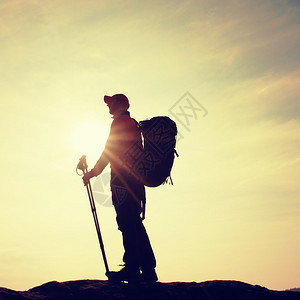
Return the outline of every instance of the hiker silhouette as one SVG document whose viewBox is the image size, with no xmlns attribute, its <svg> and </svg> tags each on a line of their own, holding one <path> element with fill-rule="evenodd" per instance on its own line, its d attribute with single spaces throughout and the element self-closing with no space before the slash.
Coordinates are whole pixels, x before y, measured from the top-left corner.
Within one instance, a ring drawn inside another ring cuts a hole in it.
<svg viewBox="0 0 300 300">
<path fill-rule="evenodd" d="M 84 184 L 87 185 L 90 178 L 100 175 L 107 165 L 110 163 L 111 171 L 111 182 L 112 202 L 115 208 L 118 228 L 122 233 L 124 252 L 123 258 L 124 266 L 120 271 L 110 272 L 106 274 L 110 280 L 123 281 L 131 281 L 142 280 L 148 282 L 154 282 L 158 280 L 155 270 L 156 264 L 156 260 L 145 228 L 142 221 L 145 217 L 145 208 L 146 200 L 144 184 L 133 174 L 130 164 L 125 164 L 122 158 L 133 145 L 142 147 L 142 142 L 141 133 L 137 127 L 137 123 L 130 115 L 128 110 L 129 106 L 128 98 L 123 94 L 116 94 L 112 96 L 104 96 L 104 101 L 107 105 L 109 109 L 109 113 L 113 115 L 113 121 L 111 125 L 109 136 L 106 142 L 105 147 L 99 159 L 92 170 L 86 173 L 83 177 Z"/>
</svg>

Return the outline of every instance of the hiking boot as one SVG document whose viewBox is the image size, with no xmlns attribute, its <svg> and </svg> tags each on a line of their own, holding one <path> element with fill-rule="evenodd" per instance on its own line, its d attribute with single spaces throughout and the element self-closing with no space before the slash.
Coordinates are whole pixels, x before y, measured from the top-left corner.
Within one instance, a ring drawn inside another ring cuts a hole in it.
<svg viewBox="0 0 300 300">
<path fill-rule="evenodd" d="M 110 281 L 123 282 L 123 281 L 130 282 L 139 282 L 141 278 L 140 277 L 140 272 L 139 268 L 130 268 L 125 266 L 119 271 L 111 271 L 106 273 L 106 275 Z"/>
<path fill-rule="evenodd" d="M 150 269 L 142 270 L 141 280 L 144 282 L 149 282 L 149 283 L 158 281 L 158 279 L 155 269 L 153 268 L 154 269 Z"/>
</svg>

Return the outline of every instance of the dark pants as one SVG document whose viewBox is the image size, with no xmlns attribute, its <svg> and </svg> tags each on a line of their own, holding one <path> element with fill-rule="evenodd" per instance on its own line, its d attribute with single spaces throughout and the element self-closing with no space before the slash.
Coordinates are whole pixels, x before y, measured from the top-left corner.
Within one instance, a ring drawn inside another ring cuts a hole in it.
<svg viewBox="0 0 300 300">
<path fill-rule="evenodd" d="M 152 269 L 156 267 L 156 261 L 148 236 L 140 216 L 141 212 L 141 197 L 143 197 L 144 191 L 144 186 L 140 186 L 136 183 L 127 185 L 128 181 L 125 185 L 123 180 L 122 184 L 117 180 L 111 183 L 113 204 L 114 204 L 117 216 L 116 218 L 119 230 L 122 232 L 123 244 L 125 252 L 123 258 L 126 267 L 133 268 L 139 267 L 143 270 Z"/>
</svg>

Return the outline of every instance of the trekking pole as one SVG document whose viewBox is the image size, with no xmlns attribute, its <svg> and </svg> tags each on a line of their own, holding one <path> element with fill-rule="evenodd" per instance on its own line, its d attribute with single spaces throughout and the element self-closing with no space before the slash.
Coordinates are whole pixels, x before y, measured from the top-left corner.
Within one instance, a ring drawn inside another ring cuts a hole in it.
<svg viewBox="0 0 300 300">
<path fill-rule="evenodd" d="M 89 181 L 87 185 L 86 186 L 92 213 L 97 233 L 101 251 L 106 271 L 106 273 L 109 273 L 109 269 L 107 261 L 103 242 L 102 238 L 98 219 L 94 199 L 90 182 Z M 86 157 L 84 154 L 80 159 L 76 169 L 77 174 L 78 174 L 77 169 L 81 170 L 85 175 L 88 171 L 88 167 L 86 161 Z"/>
</svg>

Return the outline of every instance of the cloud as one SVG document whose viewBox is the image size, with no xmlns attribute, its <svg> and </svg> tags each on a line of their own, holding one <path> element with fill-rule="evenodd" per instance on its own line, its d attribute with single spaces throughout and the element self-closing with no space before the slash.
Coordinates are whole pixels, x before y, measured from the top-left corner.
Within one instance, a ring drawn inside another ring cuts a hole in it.
<svg viewBox="0 0 300 300">
<path fill-rule="evenodd" d="M 187 20 L 185 26 L 189 31 L 191 46 L 195 48 L 194 51 L 198 50 L 200 55 L 206 59 L 209 59 L 208 63 L 217 69 L 223 69 L 222 76 L 224 73 L 231 79 L 237 79 L 252 77 L 261 76 L 270 72 L 275 73 L 284 73 L 298 68 L 300 59 L 300 38 L 298 33 L 300 29 L 298 21 L 300 14 L 300 9 L 283 4 L 283 2 L 265 1 L 243 2 L 231 1 L 225 5 L 221 2 L 205 7 L 198 6 L 191 14 Z"/>
</svg>

